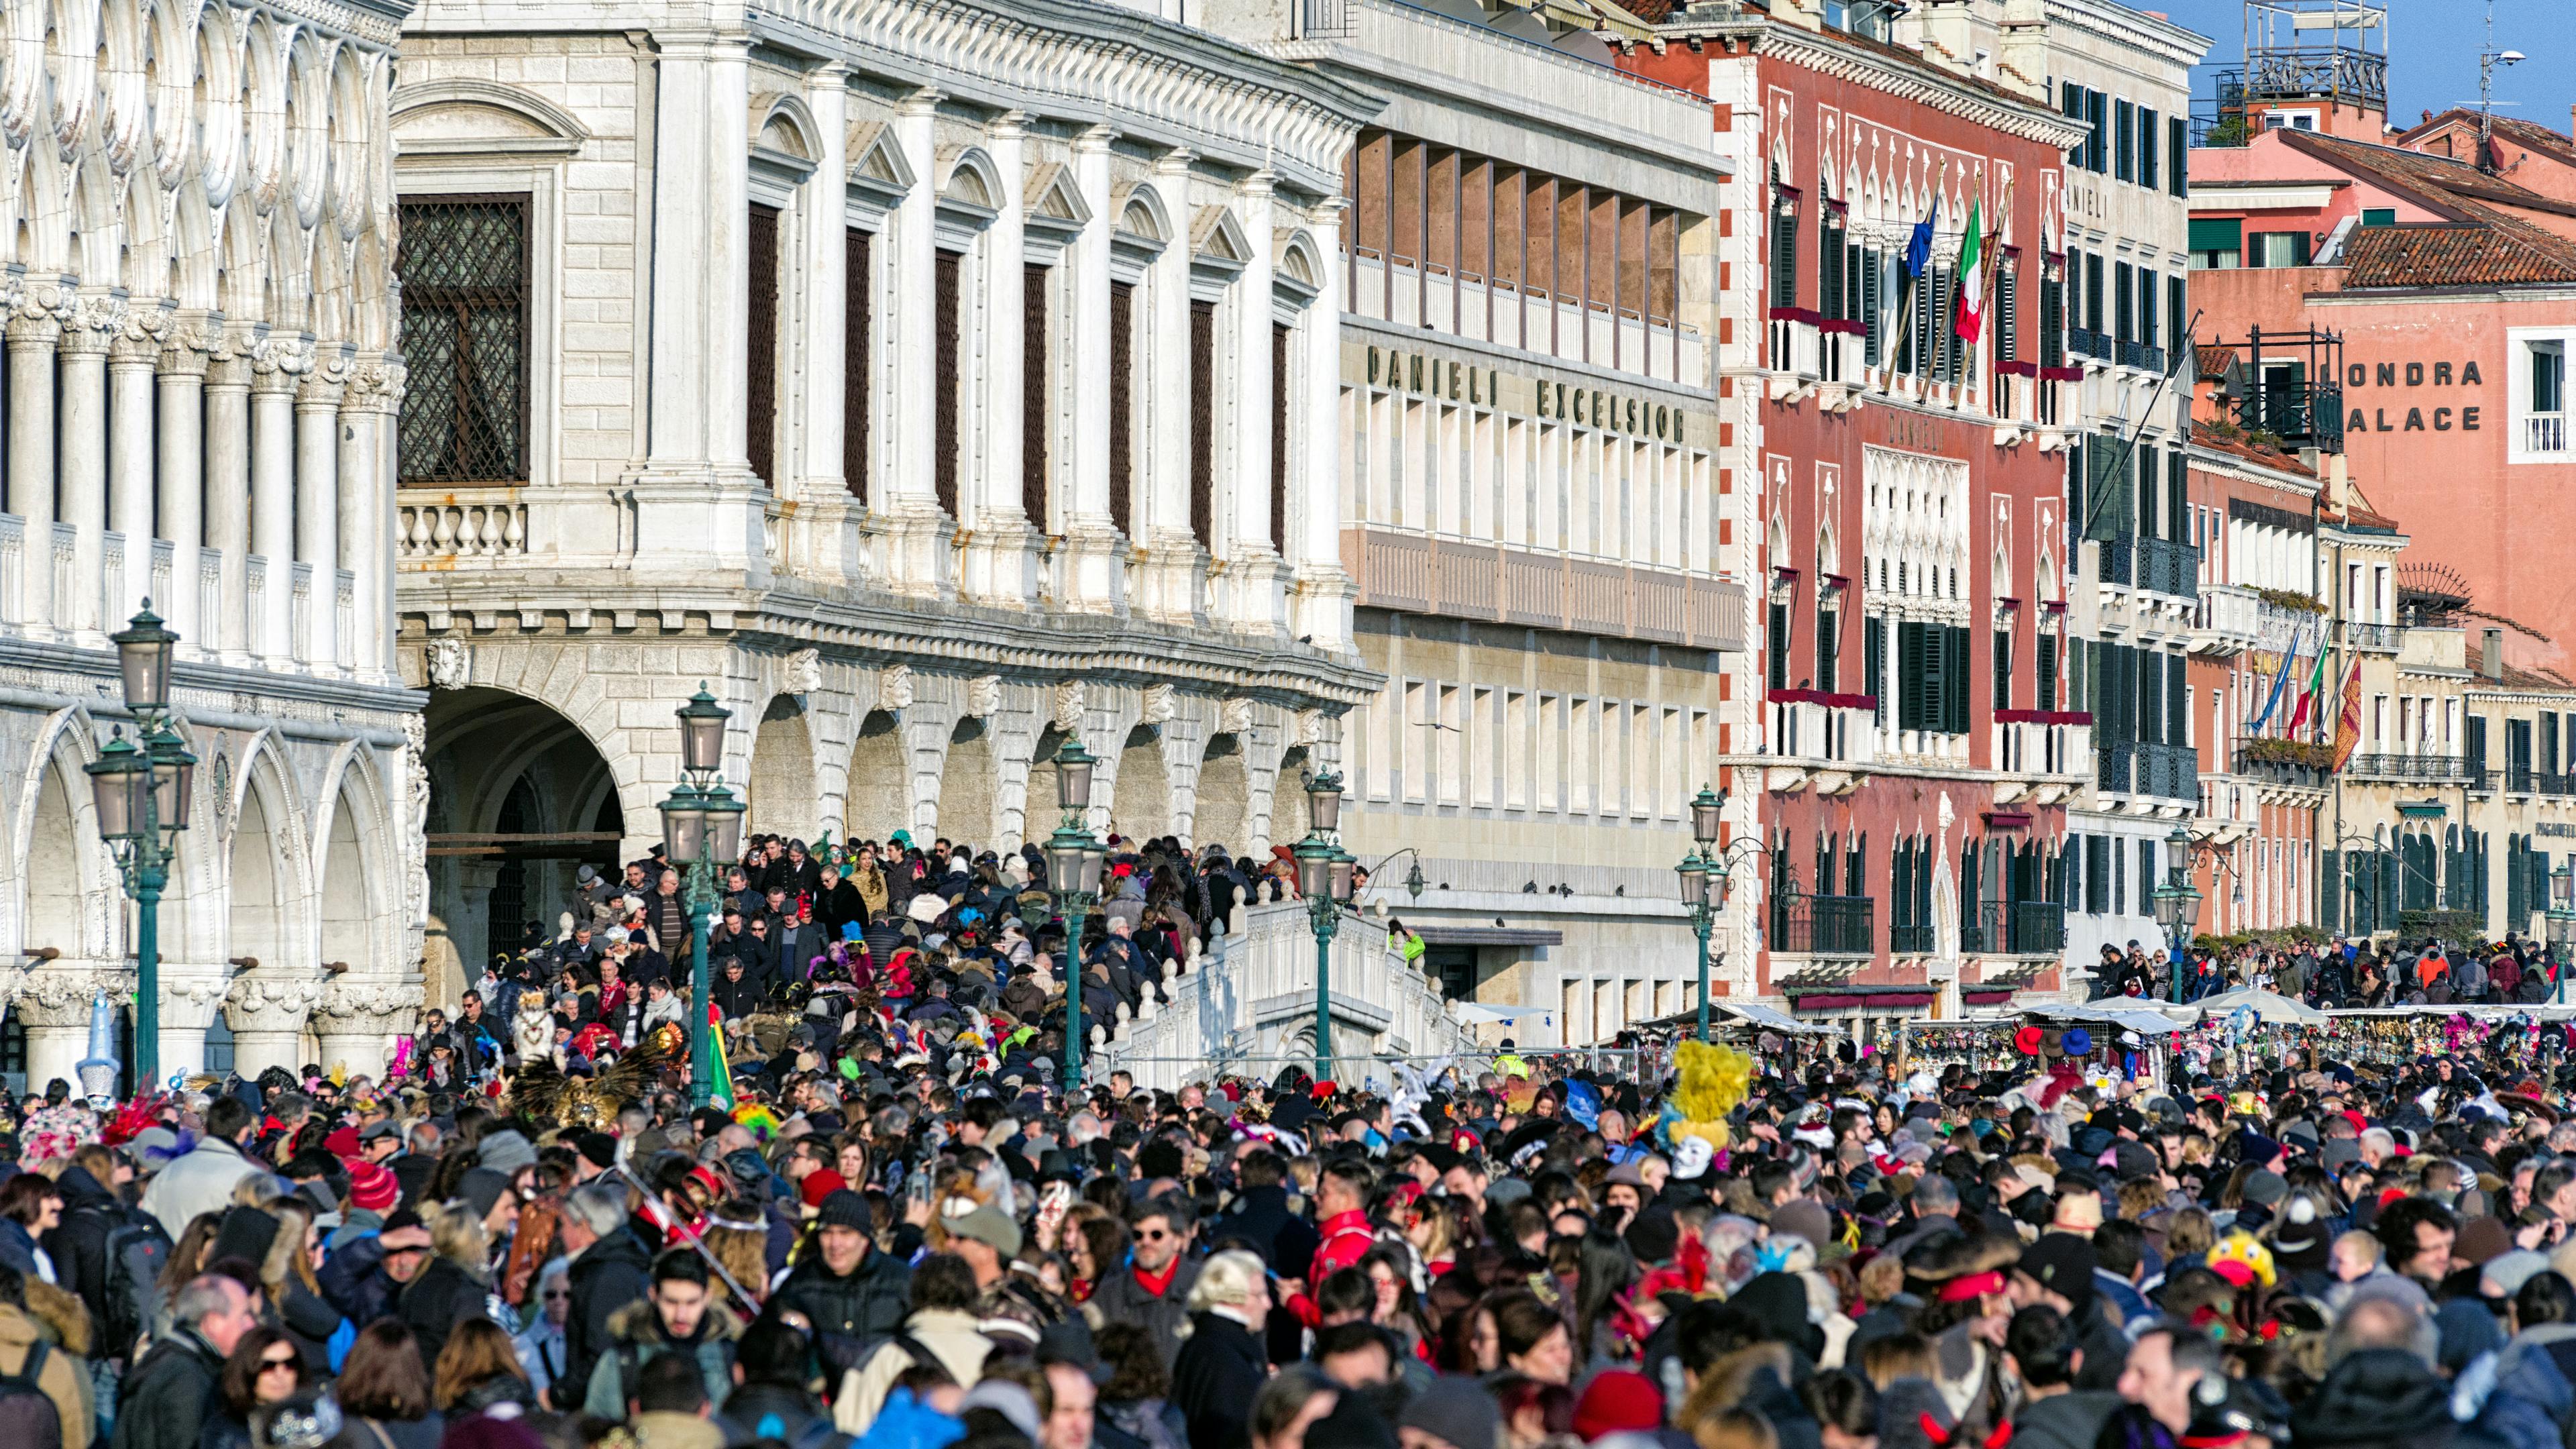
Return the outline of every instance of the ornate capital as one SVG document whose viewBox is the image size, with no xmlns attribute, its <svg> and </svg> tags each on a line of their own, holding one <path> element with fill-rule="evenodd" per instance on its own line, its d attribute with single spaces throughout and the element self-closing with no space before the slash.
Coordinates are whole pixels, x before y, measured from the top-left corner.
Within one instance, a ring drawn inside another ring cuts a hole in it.
<svg viewBox="0 0 2576 1449">
<path fill-rule="evenodd" d="M 201 1030 L 210 1025 L 226 998 L 231 983 L 221 976 L 164 976 L 159 984 L 161 1019 L 165 1026 L 182 1029 Z"/>
<path fill-rule="evenodd" d="M 62 327 L 70 320 L 78 297 L 76 280 L 62 275 L 29 273 L 19 279 L 9 318 L 9 344 L 17 347 L 23 335 L 30 346 L 40 338 L 45 346 L 51 347 L 58 341 Z"/>
<path fill-rule="evenodd" d="M 421 984 L 388 979 L 337 978 L 323 987 L 317 1012 L 328 1020 L 319 1027 L 324 1031 L 347 1032 L 389 1031 L 407 1023 L 409 1015 L 424 1005 L 425 997 Z"/>
<path fill-rule="evenodd" d="M 66 353 L 83 356 L 104 356 L 124 330 L 129 316 L 128 300 L 122 293 L 85 290 L 75 293 L 63 317 L 61 347 Z"/>
<path fill-rule="evenodd" d="M 358 362 L 351 367 L 340 404 L 344 411 L 389 415 L 397 414 L 400 404 L 399 365 L 389 365 L 381 359 Z"/>
<path fill-rule="evenodd" d="M 306 335 L 270 333 L 251 350 L 249 358 L 255 377 L 253 388 L 261 393 L 292 392 L 315 367 L 316 351 L 313 339 Z"/>
<path fill-rule="evenodd" d="M 336 410 L 342 403 L 345 391 L 354 372 L 353 362 L 346 348 L 332 347 L 318 351 L 309 372 L 298 386 L 297 399 L 299 408 Z"/>
<path fill-rule="evenodd" d="M 88 1025 L 93 1000 L 103 991 L 115 1000 L 123 1000 L 135 989 L 132 972 L 85 967 L 48 965 L 25 974 L 11 1006 L 29 1025 L 63 1027 Z"/>
<path fill-rule="evenodd" d="M 321 981 L 282 979 L 246 974 L 233 981 L 229 995 L 235 1031 L 272 1032 L 299 1032 L 323 996 L 324 985 Z"/>
</svg>

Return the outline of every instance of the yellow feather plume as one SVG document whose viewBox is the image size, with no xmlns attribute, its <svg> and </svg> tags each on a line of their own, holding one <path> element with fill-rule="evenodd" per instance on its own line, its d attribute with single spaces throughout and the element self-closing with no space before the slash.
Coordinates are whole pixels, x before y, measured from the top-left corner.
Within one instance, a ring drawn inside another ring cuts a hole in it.
<svg viewBox="0 0 2576 1449">
<path fill-rule="evenodd" d="M 1668 1128 L 1673 1137 L 1697 1136 L 1706 1139 L 1714 1149 L 1728 1146 L 1727 1116 L 1748 1097 L 1754 1064 L 1750 1056 L 1741 1050 L 1686 1040 L 1675 1051 L 1677 1083 L 1669 1104 L 1673 1119 Z"/>
</svg>

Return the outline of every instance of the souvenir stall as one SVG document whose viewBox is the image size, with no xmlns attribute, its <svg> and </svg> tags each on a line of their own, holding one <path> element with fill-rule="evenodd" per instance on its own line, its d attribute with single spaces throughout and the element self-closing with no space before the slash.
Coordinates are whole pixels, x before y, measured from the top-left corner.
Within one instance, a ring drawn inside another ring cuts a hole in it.
<svg viewBox="0 0 2576 1449">
<path fill-rule="evenodd" d="M 2021 1070 L 2026 1064 L 2015 1053 L 2012 1034 L 2020 1022 L 2011 1015 L 1993 1017 L 1908 1021 L 1898 1024 L 1897 1066 L 1901 1075 L 1928 1071 L 1937 1074 L 1942 1068 L 1956 1063 L 1980 1072 Z"/>
<path fill-rule="evenodd" d="M 2319 1061 L 2345 1062 L 2358 1066 L 2396 1066 L 2428 1056 L 2488 1053 L 2501 1033 L 2509 1043 L 2515 1033 L 2521 1035 L 2520 1051 L 2536 1064 L 2576 1053 L 2576 1009 L 2557 1006 L 2427 1006 L 2340 1010 L 2322 1014 L 2325 1020 L 2307 1026 L 2298 1036 L 2298 1047 Z"/>
<path fill-rule="evenodd" d="M 2187 1025 L 2152 1005 L 2122 1002 L 2083 1006 L 2034 1005 L 2023 1010 L 2024 1032 L 2016 1042 L 2027 1042 L 2034 1028 L 2047 1055 L 2061 1054 L 2083 1060 L 2088 1076 L 2097 1071 L 2115 1080 L 2135 1081 L 2160 1088 L 2169 1080 L 2174 1050 Z"/>
</svg>

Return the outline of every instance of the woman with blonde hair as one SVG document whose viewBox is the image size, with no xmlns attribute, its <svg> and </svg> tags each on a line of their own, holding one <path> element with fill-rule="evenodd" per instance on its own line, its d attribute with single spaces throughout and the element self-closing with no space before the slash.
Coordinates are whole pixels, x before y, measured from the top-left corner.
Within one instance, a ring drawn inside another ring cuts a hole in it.
<svg viewBox="0 0 2576 1449">
<path fill-rule="evenodd" d="M 319 1245 L 313 1208 L 301 1199 L 281 1196 L 265 1211 L 277 1228 L 259 1268 L 263 1288 L 277 1318 L 296 1343 L 314 1377 L 338 1370 L 330 1345 L 343 1329 L 344 1317 L 324 1296 L 313 1271 Z"/>
<path fill-rule="evenodd" d="M 702 1242 L 716 1261 L 753 1300 L 743 1307 L 745 1319 L 757 1317 L 768 1295 L 767 1241 L 769 1232 L 758 1204 L 746 1199 L 731 1199 L 716 1206 L 707 1217 Z"/>
<path fill-rule="evenodd" d="M 484 1317 L 458 1324 L 440 1353 L 433 1376 L 435 1405 L 441 1414 L 452 1418 L 481 1413 L 508 1419 L 535 1407 L 535 1397 L 509 1334 Z"/>
<path fill-rule="evenodd" d="M 1267 1270 L 1261 1258 L 1250 1251 L 1228 1250 L 1207 1258 L 1186 1299 L 1192 1330 L 1174 1362 L 1170 1402 L 1184 1417 L 1187 1441 L 1193 1445 L 1242 1443 L 1247 1438 L 1250 1408 L 1269 1372 L 1267 1350 L 1257 1326 L 1266 1324 L 1272 1301 Z"/>
</svg>

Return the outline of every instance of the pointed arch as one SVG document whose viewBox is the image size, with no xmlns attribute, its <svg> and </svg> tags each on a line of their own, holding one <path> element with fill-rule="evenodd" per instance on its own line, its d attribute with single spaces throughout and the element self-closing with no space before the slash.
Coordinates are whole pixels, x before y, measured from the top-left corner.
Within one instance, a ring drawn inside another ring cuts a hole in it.
<svg viewBox="0 0 2576 1449">
<path fill-rule="evenodd" d="M 81 710 L 66 707 L 48 716 L 35 741 L 18 786 L 19 801 L 9 854 L 22 867 L 10 875 L 19 950 L 49 947 L 70 958 L 97 958 L 108 953 L 110 865 L 98 833 L 92 794 L 82 768 L 97 758 L 95 723 Z"/>
<path fill-rule="evenodd" d="M 305 811 L 295 789 L 291 764 L 273 731 L 263 730 L 249 737 L 241 752 L 227 819 L 229 827 L 220 849 L 228 911 L 224 937 L 230 958 L 252 957 L 270 971 L 301 974 L 312 970 L 312 911 L 316 898 L 309 852 L 305 845 Z"/>
<path fill-rule="evenodd" d="M 394 832 L 385 784 L 373 751 L 355 740 L 341 746 L 327 770 L 309 853 L 316 866 L 314 884 L 318 918 L 318 960 L 363 968 L 391 956 L 378 924 L 394 921 L 399 903 L 394 896 L 397 864 L 388 848 Z"/>
</svg>

